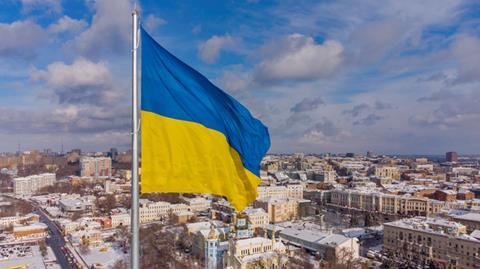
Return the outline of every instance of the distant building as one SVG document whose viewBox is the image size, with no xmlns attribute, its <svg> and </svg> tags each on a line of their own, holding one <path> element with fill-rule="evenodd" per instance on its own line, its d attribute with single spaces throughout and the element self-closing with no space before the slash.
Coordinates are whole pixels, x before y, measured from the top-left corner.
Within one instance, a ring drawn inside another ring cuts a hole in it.
<svg viewBox="0 0 480 269">
<path fill-rule="evenodd" d="M 131 222 L 131 218 L 130 214 L 126 213 L 122 213 L 118 214 L 113 214 L 110 216 L 111 222 L 112 227 L 115 228 L 121 226 L 130 226 Z"/>
<path fill-rule="evenodd" d="M 108 152 L 108 156 L 113 160 L 116 160 L 118 156 L 118 152 L 117 148 L 111 148 L 109 154 Z"/>
<path fill-rule="evenodd" d="M 249 208 L 245 210 L 244 211 L 245 215 L 246 215 L 249 222 L 252 226 L 252 229 L 257 229 L 255 228 L 263 227 L 269 224 L 269 217 L 265 210 L 261 208 Z"/>
<path fill-rule="evenodd" d="M 16 224 L 18 224 L 26 222 L 38 222 L 39 220 L 39 215 L 31 213 L 28 214 L 23 216 L 12 216 L 4 217 L 0 218 L 0 227 L 3 228 Z"/>
<path fill-rule="evenodd" d="M 260 186 L 256 189 L 258 194 L 257 199 L 261 199 L 276 198 L 280 199 L 287 198 L 293 198 L 302 199 L 303 197 L 303 185 L 297 184 L 289 184 L 291 185 L 281 186 Z"/>
<path fill-rule="evenodd" d="M 283 242 L 305 249 L 317 254 L 322 260 L 333 262 L 337 261 L 339 264 L 347 257 L 354 259 L 359 258 L 359 252 L 360 246 L 357 238 L 349 238 L 340 234 L 329 234 L 304 230 L 300 230 L 292 228 L 286 228 L 281 231 L 279 235 Z"/>
<path fill-rule="evenodd" d="M 466 226 L 467 228 L 467 232 L 472 232 L 475 230 L 480 230 L 480 213 L 475 213 L 471 212 L 463 215 L 455 216 L 452 217 L 453 220 L 462 224 Z"/>
<path fill-rule="evenodd" d="M 202 236 L 204 244 L 204 255 L 206 262 L 206 267 L 204 268 L 211 269 L 217 269 L 222 268 L 223 263 L 223 259 L 225 254 L 228 250 L 228 242 L 223 240 L 220 233 L 216 230 L 212 224 L 207 236 Z M 199 232 L 200 235 L 204 235 L 203 233 Z"/>
<path fill-rule="evenodd" d="M 107 157 L 83 157 L 80 159 L 81 175 L 82 177 L 105 178 L 111 177 L 111 162 L 112 164 L 111 158 Z"/>
<path fill-rule="evenodd" d="M 67 214 L 72 214 L 77 212 L 80 213 L 93 212 L 95 207 L 95 197 L 93 196 L 85 196 L 83 197 L 67 197 L 63 198 L 58 201 L 59 209 L 60 207 L 61 211 Z"/>
<path fill-rule="evenodd" d="M 169 215 L 171 206 L 172 206 L 170 203 L 161 201 L 157 202 L 150 201 L 145 199 L 140 199 L 139 216 L 140 214 L 140 223 L 144 223 L 153 221 L 157 221 L 165 218 Z"/>
<path fill-rule="evenodd" d="M 378 177 L 388 177 L 394 179 L 398 179 L 400 178 L 400 174 L 399 169 L 397 166 L 376 166 L 374 169 L 374 175 Z"/>
<path fill-rule="evenodd" d="M 270 223 L 276 223 L 296 219 L 303 216 L 306 210 L 305 208 L 310 204 L 310 200 L 300 199 L 296 199 L 284 198 L 282 199 L 271 198 L 267 199 L 261 199 L 254 202 L 254 206 L 257 208 L 262 208 L 268 214 L 268 218 Z"/>
<path fill-rule="evenodd" d="M 439 219 L 416 217 L 417 218 L 405 219 L 384 224 L 384 249 L 394 255 L 398 258 L 412 261 L 418 264 L 424 264 L 433 263 L 433 268 L 454 268 L 473 269 L 477 268 L 480 263 L 480 240 L 466 234 L 466 227 L 459 223 L 448 221 L 444 219 Z"/>
<path fill-rule="evenodd" d="M 453 152 L 447 152 L 446 155 L 446 161 L 449 162 L 458 162 L 458 156 L 457 152 L 451 151 Z"/>
<path fill-rule="evenodd" d="M 45 238 L 48 234 L 48 227 L 47 225 L 43 223 L 39 222 L 24 226 L 21 225 L 13 227 L 13 234 L 16 239 L 31 240 L 37 240 Z"/>
<path fill-rule="evenodd" d="M 421 197 L 395 195 L 366 190 L 365 191 L 355 190 L 332 190 L 330 197 L 330 204 L 347 208 L 352 208 L 370 211 L 374 211 L 389 214 L 397 214 L 421 216 L 438 213 L 445 207 L 445 202 L 435 200 Z"/>
<path fill-rule="evenodd" d="M 34 175 L 13 179 L 14 191 L 15 194 L 31 194 L 46 186 L 50 186 L 54 184 L 56 180 L 56 175 L 53 173 L 42 173 L 44 174 Z"/>
<path fill-rule="evenodd" d="M 266 265 L 264 268 L 282 268 L 280 264 L 282 260 L 281 257 L 285 255 L 286 249 L 285 245 L 280 241 L 276 241 L 274 237 L 271 239 L 260 237 L 255 237 L 253 238 L 243 239 L 235 241 L 231 240 L 229 242 L 229 249 L 224 259 L 226 265 L 222 268 L 235 269 L 257 268 L 254 266 L 260 262 Z"/>
<path fill-rule="evenodd" d="M 211 201 L 206 199 L 202 197 L 197 197 L 193 198 L 184 198 L 184 199 L 186 203 L 190 208 L 192 212 L 197 212 L 206 211 L 211 208 Z"/>
</svg>

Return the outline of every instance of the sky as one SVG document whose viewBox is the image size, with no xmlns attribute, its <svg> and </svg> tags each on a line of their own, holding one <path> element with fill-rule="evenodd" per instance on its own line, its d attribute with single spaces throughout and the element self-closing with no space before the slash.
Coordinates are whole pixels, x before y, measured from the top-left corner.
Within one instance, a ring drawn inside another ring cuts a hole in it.
<svg viewBox="0 0 480 269">
<path fill-rule="evenodd" d="M 165 1 L 146 0 L 135 3 L 140 8 L 142 25 L 160 44 L 241 102 L 269 127 L 272 144 L 270 153 L 293 152 L 349 152 L 364 153 L 368 150 L 380 154 L 441 154 L 452 149 L 464 154 L 480 153 L 480 67 L 480 2 L 466 0 L 302 1 L 233 0 L 203 1 Z M 20 143 L 21 150 L 50 148 L 54 150 L 78 148 L 88 151 L 103 151 L 113 147 L 128 149 L 130 144 L 131 76 L 131 16 L 134 0 L 2 0 L 0 7 L 0 152 L 16 151 Z"/>
</svg>

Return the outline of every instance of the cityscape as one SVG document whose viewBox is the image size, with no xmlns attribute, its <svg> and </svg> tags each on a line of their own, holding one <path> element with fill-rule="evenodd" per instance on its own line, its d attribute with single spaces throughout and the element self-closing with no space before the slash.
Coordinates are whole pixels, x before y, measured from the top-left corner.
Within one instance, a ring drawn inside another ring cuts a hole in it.
<svg viewBox="0 0 480 269">
<path fill-rule="evenodd" d="M 262 162 L 261 180 L 256 201 L 242 212 L 236 212 L 222 196 L 164 193 L 142 194 L 140 199 L 141 247 L 141 268 L 466 268 L 477 268 L 480 261 L 480 157 L 460 155 L 452 151 L 443 156 L 411 157 L 377 155 L 371 152 L 361 155 L 351 153 L 339 154 L 268 154 Z M 106 152 L 86 153 L 76 148 L 64 154 L 48 150 L 40 151 L 34 150 L 0 155 L 2 196 L 1 201 L 0 268 L 128 268 L 131 192 L 131 154 L 113 148 Z"/>
<path fill-rule="evenodd" d="M 187 0 L 1 0 L 0 5 L 0 269 L 470 269 L 480 269 L 480 0 Z"/>
</svg>

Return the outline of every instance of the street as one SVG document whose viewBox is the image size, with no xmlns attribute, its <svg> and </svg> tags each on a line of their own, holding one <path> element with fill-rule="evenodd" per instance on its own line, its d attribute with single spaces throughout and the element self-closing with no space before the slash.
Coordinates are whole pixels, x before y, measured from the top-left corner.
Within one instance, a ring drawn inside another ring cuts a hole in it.
<svg viewBox="0 0 480 269">
<path fill-rule="evenodd" d="M 64 269 L 75 269 L 76 267 L 74 263 L 73 255 L 70 254 L 68 250 L 65 246 L 65 241 L 62 234 L 58 229 L 56 225 L 48 218 L 42 210 L 36 210 L 35 214 L 36 213 L 40 215 L 40 220 L 47 225 L 50 233 L 50 237 L 46 239 L 47 245 L 51 247 L 56 257 L 58 264 Z"/>
</svg>

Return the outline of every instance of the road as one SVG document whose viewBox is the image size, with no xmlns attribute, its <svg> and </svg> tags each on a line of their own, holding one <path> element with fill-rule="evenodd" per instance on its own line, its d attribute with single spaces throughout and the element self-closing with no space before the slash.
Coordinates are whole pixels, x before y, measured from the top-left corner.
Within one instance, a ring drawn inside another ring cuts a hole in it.
<svg viewBox="0 0 480 269">
<path fill-rule="evenodd" d="M 65 246 L 65 241 L 63 236 L 56 225 L 50 220 L 42 210 L 36 210 L 35 214 L 36 213 L 40 215 L 40 221 L 47 225 L 50 232 L 50 237 L 46 241 L 47 245 L 51 247 L 56 257 L 58 263 L 62 269 L 75 269 L 76 267 L 75 265 L 70 263 L 68 260 L 69 259 L 73 261 L 71 254 L 70 253 L 70 258 L 67 258 L 68 254 L 68 251 Z"/>
</svg>

